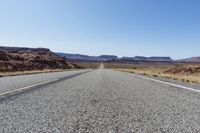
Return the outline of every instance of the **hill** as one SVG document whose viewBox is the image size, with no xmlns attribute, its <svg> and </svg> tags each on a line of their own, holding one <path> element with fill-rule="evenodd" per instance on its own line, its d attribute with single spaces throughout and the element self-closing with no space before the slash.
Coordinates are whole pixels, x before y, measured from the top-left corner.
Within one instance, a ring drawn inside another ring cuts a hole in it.
<svg viewBox="0 0 200 133">
<path fill-rule="evenodd" d="M 31 48 L 13 47 L 4 47 L 0 46 L 0 71 L 17 71 L 34 70 L 53 69 L 67 69 L 72 67 L 70 64 L 65 61 L 65 59 L 57 55 L 48 49 L 44 48 Z"/>
</svg>

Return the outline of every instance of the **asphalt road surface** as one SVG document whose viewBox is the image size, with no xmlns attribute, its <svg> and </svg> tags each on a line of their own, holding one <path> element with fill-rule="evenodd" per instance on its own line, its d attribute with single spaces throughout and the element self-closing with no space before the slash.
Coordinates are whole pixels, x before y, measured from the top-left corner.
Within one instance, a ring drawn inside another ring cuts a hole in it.
<svg viewBox="0 0 200 133">
<path fill-rule="evenodd" d="M 59 78 L 64 78 L 70 76 L 82 73 L 89 71 L 90 70 L 77 70 L 75 71 L 67 71 L 61 72 L 47 73 L 37 74 L 23 75 L 7 77 L 0 78 L 0 94 L 5 92 L 14 90 L 19 89 L 25 87 L 29 87 L 29 86 L 46 82 L 61 79 Z"/>
<path fill-rule="evenodd" d="M 0 100 L 0 133 L 65 133 L 74 133 L 78 132 L 83 133 L 87 132 L 96 133 L 123 133 L 142 132 L 146 133 L 157 132 L 179 132 L 183 133 L 196 132 L 200 132 L 200 92 L 195 89 L 182 86 L 179 82 L 171 84 L 166 82 L 160 82 L 160 80 L 152 80 L 148 78 L 144 78 L 136 75 L 117 71 L 104 69 L 103 68 L 80 74 L 73 77 L 64 79 L 34 87 L 32 90 Z M 12 79 L 11 85 L 16 84 Z"/>
</svg>

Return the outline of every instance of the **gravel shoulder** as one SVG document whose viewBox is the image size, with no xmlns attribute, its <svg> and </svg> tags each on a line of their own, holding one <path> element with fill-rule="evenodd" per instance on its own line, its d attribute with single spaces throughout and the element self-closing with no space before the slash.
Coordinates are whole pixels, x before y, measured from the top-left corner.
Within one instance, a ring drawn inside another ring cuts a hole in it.
<svg viewBox="0 0 200 133">
<path fill-rule="evenodd" d="M 184 82 L 177 80 L 167 78 L 157 77 L 149 75 L 146 75 L 133 73 L 121 71 L 122 72 L 127 73 L 129 75 L 133 75 L 131 76 L 137 75 L 149 78 L 154 79 L 155 79 L 166 82 L 174 84 L 181 85 L 186 87 L 190 87 L 196 89 L 196 90 L 200 90 L 200 84 L 192 83 Z M 117 69 L 116 71 L 118 71 Z"/>
</svg>

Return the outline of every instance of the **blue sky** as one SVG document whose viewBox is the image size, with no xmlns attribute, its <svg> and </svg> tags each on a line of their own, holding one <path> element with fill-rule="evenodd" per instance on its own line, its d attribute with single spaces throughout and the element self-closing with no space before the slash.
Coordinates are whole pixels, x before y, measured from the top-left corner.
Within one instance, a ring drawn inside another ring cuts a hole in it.
<svg viewBox="0 0 200 133">
<path fill-rule="evenodd" d="M 41 47 L 46 47 L 56 52 L 77 53 L 93 55 L 110 54 L 121 56 L 133 56 L 137 55 L 150 56 L 170 56 L 175 59 L 196 56 L 200 56 L 200 0 L 0 0 L 0 45 L 7 46 Z"/>
</svg>

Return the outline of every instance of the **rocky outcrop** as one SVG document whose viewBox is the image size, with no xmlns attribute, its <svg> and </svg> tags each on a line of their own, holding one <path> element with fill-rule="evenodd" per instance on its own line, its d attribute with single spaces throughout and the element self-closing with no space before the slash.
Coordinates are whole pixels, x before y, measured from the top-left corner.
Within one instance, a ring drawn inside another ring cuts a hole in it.
<svg viewBox="0 0 200 133">
<path fill-rule="evenodd" d="M 6 51 L 2 49 L 0 49 L 0 60 L 7 61 L 11 58 L 10 57 Z"/>
<path fill-rule="evenodd" d="M 34 70 L 53 69 L 67 69 L 72 67 L 70 64 L 65 61 L 65 59 L 59 56 L 52 52 L 48 49 L 42 48 L 28 48 L 10 47 L 0 47 L 0 71 L 15 71 Z"/>
</svg>

